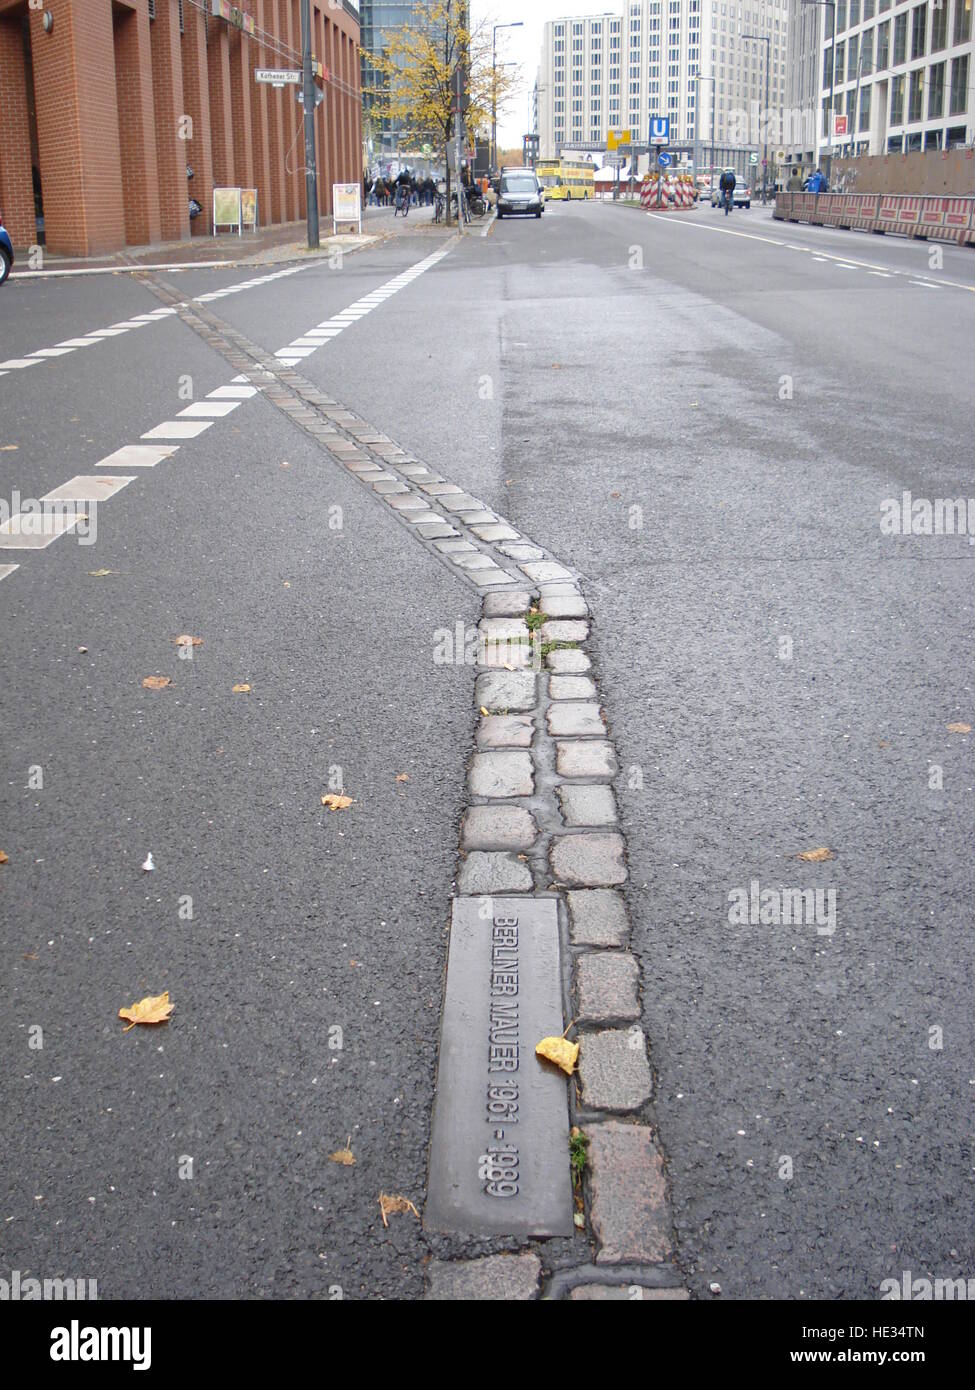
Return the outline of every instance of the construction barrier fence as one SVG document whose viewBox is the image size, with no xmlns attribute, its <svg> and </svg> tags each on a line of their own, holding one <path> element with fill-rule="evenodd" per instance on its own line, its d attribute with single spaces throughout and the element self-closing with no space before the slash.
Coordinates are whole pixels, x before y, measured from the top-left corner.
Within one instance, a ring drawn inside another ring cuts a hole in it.
<svg viewBox="0 0 975 1390">
<path fill-rule="evenodd" d="M 910 237 L 944 240 L 963 245 L 975 245 L 975 197 L 890 194 L 872 194 L 790 193 L 777 193 L 773 215 L 776 219 L 855 229 L 880 233 L 891 232 Z"/>
<path fill-rule="evenodd" d="M 645 174 L 641 188 L 641 205 L 645 211 L 660 211 L 683 210 L 694 206 L 698 197 L 698 191 L 692 177 L 688 175 L 654 172 Z"/>
</svg>

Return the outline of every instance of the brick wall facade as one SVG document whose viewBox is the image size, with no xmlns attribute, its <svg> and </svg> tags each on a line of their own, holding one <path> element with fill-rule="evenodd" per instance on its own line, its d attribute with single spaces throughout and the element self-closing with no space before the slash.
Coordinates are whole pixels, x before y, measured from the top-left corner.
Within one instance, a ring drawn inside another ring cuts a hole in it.
<svg viewBox="0 0 975 1390">
<path fill-rule="evenodd" d="M 254 83 L 254 68 L 300 67 L 300 0 L 251 0 L 238 6 L 254 18 L 259 32 L 253 37 L 211 14 L 207 0 L 155 0 L 155 17 L 150 19 L 150 0 L 43 0 L 54 22 L 50 33 L 43 29 L 43 11 L 28 8 L 27 0 L 0 0 L 0 101 L 5 135 L 0 143 L 0 213 L 18 248 L 38 242 L 31 165 L 38 167 L 42 189 L 46 246 L 54 253 L 84 255 L 185 237 L 189 233 L 188 200 L 191 193 L 205 209 L 192 225 L 193 234 L 210 233 L 213 184 L 257 187 L 260 224 L 294 220 L 305 215 L 303 113 L 292 86 L 279 91 Z M 330 214 L 332 184 L 361 179 L 361 102 L 358 23 L 334 0 L 312 0 L 312 48 L 329 73 L 316 121 L 320 212 Z M 186 181 L 186 164 L 195 170 L 191 185 Z"/>
</svg>

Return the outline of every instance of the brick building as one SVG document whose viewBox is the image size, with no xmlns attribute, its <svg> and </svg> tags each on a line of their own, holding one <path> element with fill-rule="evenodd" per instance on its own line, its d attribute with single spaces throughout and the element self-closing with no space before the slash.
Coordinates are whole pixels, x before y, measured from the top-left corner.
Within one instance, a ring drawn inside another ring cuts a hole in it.
<svg viewBox="0 0 975 1390">
<path fill-rule="evenodd" d="M 43 217 L 43 241 L 51 252 L 86 255 L 211 232 L 213 186 L 256 188 L 261 226 L 305 217 L 303 113 L 293 85 L 278 89 L 255 82 L 254 69 L 301 67 L 300 0 L 250 0 L 236 7 L 223 0 L 0 0 L 0 212 L 17 247 L 40 242 L 38 218 Z M 325 95 L 315 114 L 320 211 L 330 214 L 332 184 L 361 178 L 361 86 L 358 0 L 312 0 L 312 48 L 323 73 L 315 80 Z M 204 214 L 189 223 L 189 196 L 201 202 Z"/>
</svg>

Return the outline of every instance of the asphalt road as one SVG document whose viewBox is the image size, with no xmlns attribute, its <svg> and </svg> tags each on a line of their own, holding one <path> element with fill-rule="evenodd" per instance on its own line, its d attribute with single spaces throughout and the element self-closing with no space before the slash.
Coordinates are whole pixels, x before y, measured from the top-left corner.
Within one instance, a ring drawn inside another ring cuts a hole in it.
<svg viewBox="0 0 975 1390">
<path fill-rule="evenodd" d="M 580 569 L 594 611 L 600 686 L 625 769 L 619 783 L 651 1052 L 682 1267 L 695 1295 L 874 1298 L 884 1277 L 975 1272 L 971 1208 L 975 1027 L 970 1013 L 972 740 L 945 727 L 971 718 L 972 551 L 966 539 L 882 536 L 883 498 L 968 496 L 971 470 L 969 387 L 975 255 L 949 247 L 934 267 L 926 245 L 773 223 L 765 211 L 652 218 L 624 208 L 573 205 L 478 236 L 301 364 L 302 373 Z M 417 1297 L 425 1248 L 413 1218 L 377 1221 L 380 1189 L 422 1202 L 449 894 L 472 724 L 471 673 L 433 665 L 433 631 L 474 617 L 475 599 L 267 403 L 254 399 L 100 507 L 94 547 L 61 538 L 0 583 L 3 662 L 2 1070 L 7 1134 L 0 1192 L 0 1265 L 98 1278 L 102 1296 L 316 1296 Z M 232 377 L 226 363 L 173 317 L 0 379 L 4 489 L 36 497 L 180 410 L 188 376 L 196 399 Z M 272 352 L 429 254 L 430 236 L 402 236 L 330 268 L 325 262 L 209 304 L 230 325 Z M 130 276 L 6 286 L 3 351 L 22 354 L 156 309 L 161 301 Z M 760 886 L 836 890 L 836 930 L 729 922 L 729 893 Z M 117 1007 L 170 988 L 175 1026 L 122 1034 Z M 188 299 L 262 274 L 224 269 L 155 277 Z M 336 766 L 354 807 L 333 816 L 318 803 Z M 172 637 L 201 635 L 193 663 L 178 660 Z M 355 1168 L 328 1162 L 351 1133 Z M 836 858 L 807 865 L 794 856 L 822 845 Z M 171 675 L 173 689 L 144 691 L 148 674 Z M 929 791 L 929 765 L 942 766 L 944 790 Z"/>
</svg>

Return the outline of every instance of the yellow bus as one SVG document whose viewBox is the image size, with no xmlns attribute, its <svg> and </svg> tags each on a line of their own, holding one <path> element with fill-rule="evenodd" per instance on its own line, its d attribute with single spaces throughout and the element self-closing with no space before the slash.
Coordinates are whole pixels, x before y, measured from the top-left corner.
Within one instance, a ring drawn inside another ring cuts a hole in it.
<svg viewBox="0 0 975 1390">
<path fill-rule="evenodd" d="M 564 159 L 540 160 L 536 162 L 535 170 L 543 189 L 543 195 L 546 201 L 569 200 L 573 199 L 588 200 L 594 197 L 594 168 L 590 162 L 574 162 Z"/>
</svg>

